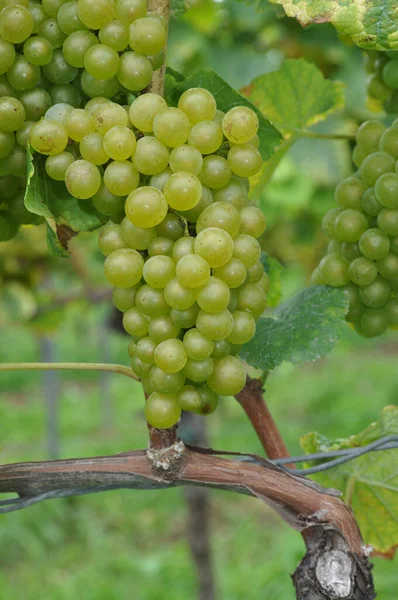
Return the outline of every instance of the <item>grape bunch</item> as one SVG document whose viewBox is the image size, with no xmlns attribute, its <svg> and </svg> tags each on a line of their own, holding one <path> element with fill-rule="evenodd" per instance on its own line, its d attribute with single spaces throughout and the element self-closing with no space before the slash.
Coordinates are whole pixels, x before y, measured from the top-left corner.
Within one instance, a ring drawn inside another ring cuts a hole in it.
<svg viewBox="0 0 398 600">
<path fill-rule="evenodd" d="M 156 13 L 148 12 L 146 0 L 43 0 L 39 2 L 17 0 L 0 3 L 0 241 L 6 241 L 15 235 L 20 224 L 36 223 L 41 221 L 25 209 L 23 200 L 26 184 L 26 148 L 30 130 L 42 118 L 62 122 L 67 112 L 85 106 L 89 99 L 100 96 L 108 99 L 116 97 L 126 105 L 128 95 L 143 90 L 151 81 L 153 72 L 161 67 L 164 61 L 164 47 L 167 35 L 165 19 Z"/>
<path fill-rule="evenodd" d="M 369 52 L 365 54 L 365 66 L 369 75 L 367 85 L 368 103 L 368 108 L 374 112 L 384 111 L 391 114 L 398 113 L 398 52 L 392 51 L 386 52 Z"/>
<path fill-rule="evenodd" d="M 168 107 L 164 99 L 153 93 L 141 94 L 127 108 L 104 98 L 94 98 L 82 109 L 73 109 L 61 118 L 43 119 L 32 126 L 29 136 L 30 145 L 38 152 L 46 155 L 45 168 L 49 177 L 64 182 L 73 197 L 90 202 L 110 219 L 99 234 L 98 247 L 105 256 L 104 275 L 114 287 L 113 298 L 115 306 L 124 313 L 123 326 L 132 337 L 129 348 L 133 370 L 142 381 L 147 394 L 146 415 L 149 424 L 159 428 L 168 428 L 177 422 L 182 409 L 209 415 L 216 408 L 219 395 L 235 395 L 243 388 L 246 378 L 245 370 L 237 354 L 255 333 L 255 323 L 266 307 L 267 278 L 260 260 L 261 249 L 257 239 L 265 230 L 265 218 L 260 209 L 248 200 L 249 178 L 257 173 L 263 163 L 258 148 L 258 117 L 252 109 L 244 106 L 234 107 L 225 114 L 217 109 L 215 98 L 206 89 L 194 88 L 183 93 L 177 107 Z M 49 110 L 62 110 L 58 105 Z"/>
<path fill-rule="evenodd" d="M 398 130 L 398 119 L 388 129 L 380 121 L 370 120 L 360 126 L 356 134 L 356 146 L 353 152 L 353 161 L 358 170 L 354 175 L 342 181 L 335 190 L 336 207 L 328 211 L 324 217 L 322 225 L 330 240 L 327 253 L 313 273 L 313 282 L 343 288 L 349 299 L 349 309 L 347 320 L 352 323 L 359 334 L 365 337 L 374 337 L 383 334 L 388 327 L 396 328 L 398 324 Z"/>
</svg>

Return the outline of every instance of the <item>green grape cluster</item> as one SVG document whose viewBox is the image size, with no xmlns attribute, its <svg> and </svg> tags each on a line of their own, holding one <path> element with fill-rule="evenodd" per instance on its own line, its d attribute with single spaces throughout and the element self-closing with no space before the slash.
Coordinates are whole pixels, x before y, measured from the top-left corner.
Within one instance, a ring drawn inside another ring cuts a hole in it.
<svg viewBox="0 0 398 600">
<path fill-rule="evenodd" d="M 374 112 L 384 111 L 391 114 L 398 113 L 398 52 L 392 51 L 386 52 L 367 52 L 365 55 L 365 64 L 368 74 L 367 91 L 368 97 L 367 102 L 368 108 Z"/>
<path fill-rule="evenodd" d="M 59 160 L 56 174 L 62 175 L 71 194 L 78 198 L 91 200 L 99 211 L 105 212 L 112 219 L 99 232 L 98 247 L 105 256 L 104 275 L 114 287 L 113 298 L 115 306 L 124 313 L 123 326 L 132 337 L 129 348 L 133 370 L 142 381 L 148 397 L 145 410 L 148 423 L 159 428 L 169 428 L 177 422 L 182 409 L 208 414 L 215 410 L 219 395 L 235 395 L 243 388 L 246 378 L 244 366 L 237 356 L 241 348 L 255 334 L 255 323 L 266 307 L 267 276 L 259 259 L 261 250 L 257 239 L 265 229 L 265 216 L 248 198 L 249 178 L 257 173 L 261 165 L 257 134 L 258 118 L 253 110 L 241 105 L 225 113 L 218 110 L 213 95 L 200 87 L 183 92 L 177 107 L 168 107 L 164 99 L 156 94 L 144 94 L 135 99 L 128 109 L 100 98 L 91 100 L 82 111 L 71 113 L 59 131 L 46 135 L 47 127 L 54 125 L 44 120 L 32 127 L 29 143 L 38 151 L 47 152 L 46 169 L 51 178 L 55 174 L 48 161 Z M 77 139 L 72 129 L 79 130 L 78 159 L 65 161 L 65 138 Z"/>
<path fill-rule="evenodd" d="M 354 175 L 342 181 L 335 190 L 336 207 L 328 211 L 324 217 L 322 225 L 330 240 L 328 252 L 314 272 L 312 282 L 342 288 L 346 291 L 350 305 L 347 320 L 352 323 L 359 334 L 365 337 L 373 337 L 383 334 L 387 328 L 397 328 L 398 321 L 398 119 L 388 128 L 378 121 L 370 120 L 360 126 L 356 134 L 356 146 L 353 152 L 353 161 L 358 170 Z"/>
<path fill-rule="evenodd" d="M 38 135 L 43 135 L 41 145 L 47 155 L 59 154 L 59 148 L 69 148 L 62 156 L 49 160 L 48 169 L 58 177 L 74 151 L 58 124 L 64 125 L 68 113 L 85 105 L 90 98 L 102 97 L 108 99 L 116 96 L 126 103 L 128 94 L 139 92 L 150 83 L 154 71 L 160 68 L 164 61 L 164 47 L 167 34 L 165 20 L 156 13 L 148 12 L 146 0 L 46 0 L 30 2 L 26 0 L 8 0 L 0 4 L 0 241 L 6 241 L 15 235 L 20 224 L 36 223 L 40 220 L 25 209 L 23 199 L 26 183 L 26 148 L 32 126 L 44 117 L 55 125 L 41 124 Z M 96 143 L 94 138 L 88 142 L 93 152 Z M 46 148 L 46 143 L 55 145 Z"/>
</svg>

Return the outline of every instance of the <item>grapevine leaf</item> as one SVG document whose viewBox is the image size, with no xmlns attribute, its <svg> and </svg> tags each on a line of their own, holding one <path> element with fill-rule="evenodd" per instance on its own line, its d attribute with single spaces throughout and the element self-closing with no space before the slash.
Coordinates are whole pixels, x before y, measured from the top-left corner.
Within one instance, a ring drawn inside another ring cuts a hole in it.
<svg viewBox="0 0 398 600">
<path fill-rule="evenodd" d="M 289 59 L 284 61 L 280 69 L 261 75 L 253 80 L 243 91 L 247 98 L 251 100 L 272 123 L 288 137 L 292 135 L 299 135 L 300 130 L 308 127 L 326 118 L 327 115 L 343 107 L 344 103 L 343 84 L 325 79 L 321 71 L 314 65 L 303 59 Z"/>
<path fill-rule="evenodd" d="M 283 139 L 281 135 L 256 106 L 226 83 L 219 75 L 210 69 L 204 69 L 196 72 L 182 80 L 178 81 L 173 71 L 169 71 L 166 81 L 166 98 L 169 104 L 173 105 L 177 105 L 180 95 L 186 90 L 195 87 L 203 87 L 207 89 L 214 95 L 219 109 L 226 112 L 234 106 L 243 105 L 251 107 L 257 114 L 260 122 L 258 133 L 260 140 L 260 145 L 259 149 L 264 160 L 269 159 L 275 152 L 278 146 L 282 143 Z"/>
<path fill-rule="evenodd" d="M 64 183 L 50 180 L 45 172 L 43 158 L 32 154 L 29 148 L 27 152 L 28 168 L 28 175 L 24 201 L 27 209 L 31 212 L 45 218 L 48 226 L 47 239 L 50 251 L 57 256 L 67 256 L 68 242 L 73 236 L 82 231 L 91 231 L 103 225 L 103 218 L 94 208 L 91 202 L 78 200 L 70 195 Z"/>
<path fill-rule="evenodd" d="M 187 9 L 185 0 L 171 0 L 170 7 L 170 12 L 171 16 L 175 18 L 179 18 L 181 16 L 185 13 Z"/>
<path fill-rule="evenodd" d="M 396 2 L 392 0 L 349 0 L 320 0 L 316 2 L 312 0 L 270 0 L 271 3 L 282 5 L 288 17 L 294 17 L 304 26 L 314 23 L 320 23 L 331 22 L 342 35 L 347 35 L 360 47 L 371 50 L 398 50 L 398 14 Z"/>
<path fill-rule="evenodd" d="M 388 558 L 392 558 L 398 545 L 398 486 L 397 449 L 374 452 L 370 452 L 314 477 L 321 484 L 338 488 L 344 493 L 345 501 L 353 510 L 366 543 L 371 545 L 376 552 Z M 301 445 L 307 453 L 320 452 L 359 447 L 389 435 L 398 435 L 398 405 L 386 406 L 381 413 L 379 421 L 371 425 L 363 432 L 345 439 L 332 441 L 316 433 L 309 433 L 301 439 Z"/>
<path fill-rule="evenodd" d="M 348 301 L 343 291 L 339 289 L 316 285 L 303 290 L 286 303 L 281 305 L 275 312 L 275 318 L 263 318 L 258 321 L 255 337 L 242 349 L 241 357 L 250 365 L 263 370 L 270 370 L 284 362 L 290 362 L 297 364 L 318 359 L 331 351 L 339 339 L 345 327 L 345 315 L 348 309 Z"/>
<path fill-rule="evenodd" d="M 265 273 L 269 276 L 269 287 L 267 295 L 268 303 L 268 307 L 274 307 L 278 305 L 282 296 L 281 275 L 283 268 L 280 262 L 276 259 L 268 255 L 264 252 L 262 252 L 261 257 L 261 261 L 263 265 Z"/>
</svg>

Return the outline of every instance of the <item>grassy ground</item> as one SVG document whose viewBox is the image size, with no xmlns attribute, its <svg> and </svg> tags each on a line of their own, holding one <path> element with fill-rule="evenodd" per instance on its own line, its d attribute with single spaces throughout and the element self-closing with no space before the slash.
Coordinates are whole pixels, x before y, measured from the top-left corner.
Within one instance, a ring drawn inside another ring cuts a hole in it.
<svg viewBox="0 0 398 600">
<path fill-rule="evenodd" d="M 0 600 L 18 599 L 31 600 L 119 600 L 132 597 L 136 600 L 183 600 L 195 598 L 195 575 L 184 533 L 185 507 L 180 489 L 164 491 L 125 491 L 47 502 L 20 512 L 0 517 Z M 375 347 L 374 343 L 361 342 L 347 331 L 347 337 L 335 352 L 326 359 L 305 367 L 281 366 L 268 380 L 267 398 L 292 452 L 299 452 L 299 436 L 315 428 L 328 436 L 345 436 L 359 431 L 377 418 L 382 407 L 395 401 L 398 378 L 395 355 L 391 346 Z M 269 600 L 294 600 L 294 592 L 288 575 L 293 572 L 303 552 L 301 537 L 292 531 L 269 509 L 256 500 L 216 491 L 212 495 L 213 544 L 219 600 L 254 600 L 265 596 Z M 146 435 L 140 390 L 126 378 L 109 375 L 112 422 L 103 427 L 104 387 L 97 374 L 60 375 L 61 392 L 59 400 L 61 457 L 88 456 L 146 446 Z M 35 373 L 2 373 L 0 377 L 0 437 L 2 462 L 47 458 L 45 442 L 46 430 L 45 400 L 42 375 Z M 100 311 L 94 311 L 87 319 L 73 313 L 66 317 L 55 339 L 58 360 L 91 361 L 104 360 L 99 337 Z M 261 449 L 237 403 L 225 399 L 216 414 L 208 419 L 212 447 L 261 453 Z M 1 332 L 0 361 L 39 360 L 38 339 L 21 327 Z M 374 571 L 380 600 L 396 599 L 396 564 L 376 558 Z M 124 336 L 110 334 L 108 349 L 113 361 L 127 362 Z"/>
</svg>

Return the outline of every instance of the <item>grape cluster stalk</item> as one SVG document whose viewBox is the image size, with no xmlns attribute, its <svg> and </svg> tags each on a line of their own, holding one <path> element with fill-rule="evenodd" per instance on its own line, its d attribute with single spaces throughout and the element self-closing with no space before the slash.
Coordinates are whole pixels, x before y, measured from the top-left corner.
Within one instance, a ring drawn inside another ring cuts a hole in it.
<svg viewBox="0 0 398 600">
<path fill-rule="evenodd" d="M 36 136 L 42 136 L 41 149 L 50 157 L 46 168 L 57 180 L 61 180 L 62 169 L 76 158 L 75 148 L 69 144 L 64 132 L 71 133 L 71 140 L 81 142 L 83 137 L 96 131 L 81 115 L 87 114 L 82 110 L 92 98 L 115 99 L 127 106 L 128 95 L 142 91 L 150 83 L 154 72 L 163 65 L 165 44 L 167 35 L 167 23 L 161 15 L 148 11 L 146 0 L 5 0 L 0 3 L 0 241 L 6 241 L 15 236 L 21 224 L 37 224 L 42 219 L 26 210 L 24 203 L 27 170 L 26 161 L 26 150 L 31 130 L 35 124 L 41 122 Z M 99 137 L 91 137 L 87 143 L 92 151 L 97 148 L 97 165 L 102 164 L 99 155 Z M 54 146 L 45 147 L 45 139 Z M 69 125 L 65 123 L 70 114 Z M 59 148 L 64 148 L 60 157 Z"/>
<path fill-rule="evenodd" d="M 353 161 L 358 170 L 354 175 L 342 181 L 335 190 L 335 199 L 337 206 L 326 213 L 322 225 L 330 240 L 327 253 L 313 273 L 313 283 L 344 288 L 349 300 L 349 309 L 347 320 L 352 323 L 358 333 L 366 338 L 382 335 L 388 328 L 398 328 L 398 134 L 398 119 L 388 128 L 379 121 L 370 120 L 360 126 L 356 134 L 356 146 L 353 152 Z"/>
<path fill-rule="evenodd" d="M 92 203 L 108 222 L 99 232 L 98 246 L 105 258 L 104 275 L 114 287 L 113 302 L 123 314 L 123 326 L 132 337 L 129 348 L 134 372 L 141 380 L 148 397 L 145 410 L 148 422 L 156 428 L 169 428 L 178 421 L 182 409 L 208 415 L 216 409 L 219 395 L 236 395 L 246 382 L 245 368 L 238 356 L 241 346 L 253 337 L 258 319 L 266 307 L 268 279 L 260 260 L 261 248 L 257 238 L 263 234 L 266 224 L 262 211 L 248 199 L 249 180 L 262 166 L 258 135 L 258 116 L 249 106 L 235 106 L 226 113 L 218 110 L 214 96 L 205 88 L 192 88 L 182 94 L 176 107 L 169 107 L 162 97 L 153 93 L 140 94 L 128 107 L 102 97 L 90 99 L 83 109 L 72 109 L 61 119 L 41 119 L 29 131 L 29 146 L 45 156 L 45 169 L 48 177 L 64 182 L 70 194 L 79 200 Z M 55 105 L 50 109 L 63 111 L 63 106 Z"/>
<path fill-rule="evenodd" d="M 384 111 L 389 114 L 394 114 L 398 113 L 398 52 L 394 51 L 386 52 L 367 52 L 365 55 L 365 67 L 368 74 L 367 89 L 367 104 L 369 109 L 374 112 L 379 112 Z"/>
</svg>

